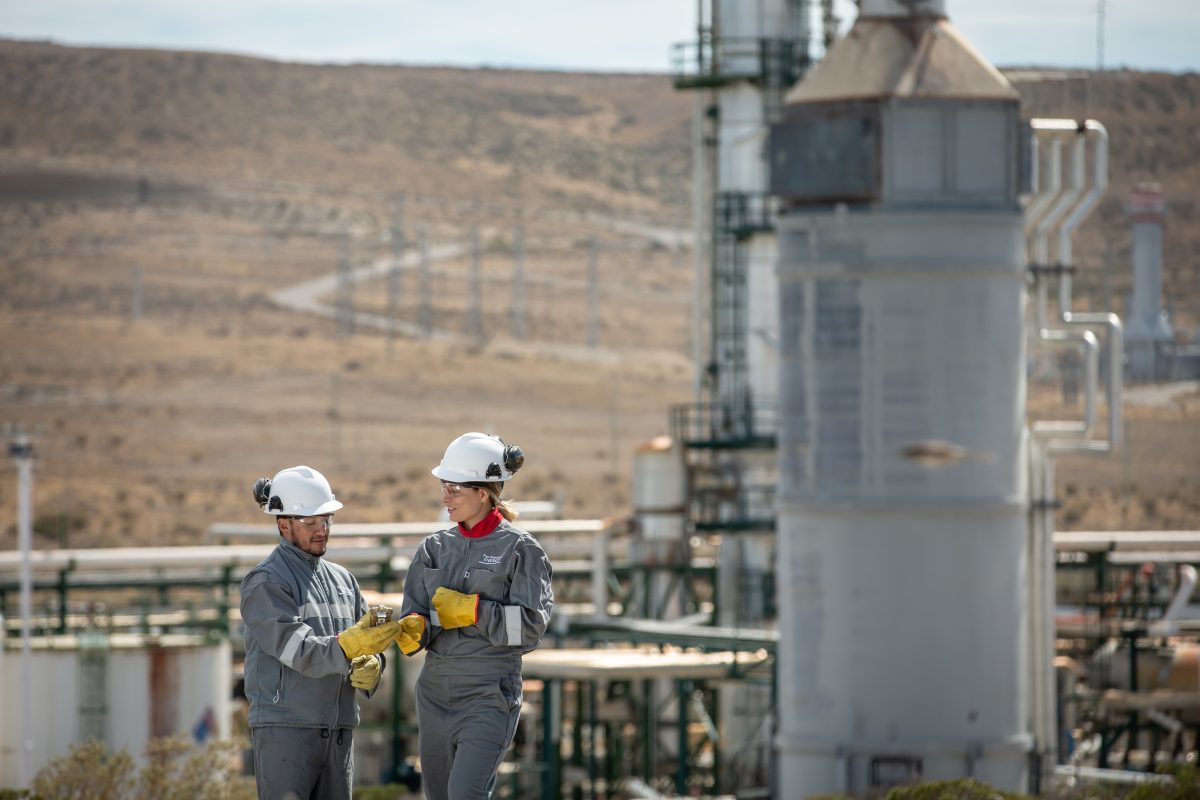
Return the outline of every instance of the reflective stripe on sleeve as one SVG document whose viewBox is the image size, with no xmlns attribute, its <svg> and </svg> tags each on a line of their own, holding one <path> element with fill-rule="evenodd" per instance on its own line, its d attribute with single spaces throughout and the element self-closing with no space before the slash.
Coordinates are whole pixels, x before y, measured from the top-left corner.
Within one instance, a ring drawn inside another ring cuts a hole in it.
<svg viewBox="0 0 1200 800">
<path fill-rule="evenodd" d="M 521 644 L 522 636 L 523 608 L 520 606 L 504 606 L 506 632 L 509 646 L 517 646 Z"/>
<path fill-rule="evenodd" d="M 313 620 L 335 618 L 357 619 L 354 608 L 348 604 L 335 602 L 334 603 L 314 602 L 310 601 L 303 606 L 300 611 L 301 619 L 306 621 Z"/>
<path fill-rule="evenodd" d="M 290 668 L 292 667 L 294 659 L 298 652 L 305 635 L 303 628 L 299 628 L 292 633 L 279 657 L 279 661 Z"/>
</svg>

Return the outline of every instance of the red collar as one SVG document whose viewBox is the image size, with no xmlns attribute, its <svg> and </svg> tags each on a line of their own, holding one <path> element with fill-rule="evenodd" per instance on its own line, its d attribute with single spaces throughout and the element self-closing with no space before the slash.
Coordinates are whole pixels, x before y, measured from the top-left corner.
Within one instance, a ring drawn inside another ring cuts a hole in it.
<svg viewBox="0 0 1200 800">
<path fill-rule="evenodd" d="M 493 508 L 485 517 L 469 529 L 465 528 L 463 524 L 459 523 L 458 528 L 460 533 L 468 538 L 481 538 L 486 536 L 492 532 L 499 526 L 503 519 L 499 511 Z"/>
</svg>

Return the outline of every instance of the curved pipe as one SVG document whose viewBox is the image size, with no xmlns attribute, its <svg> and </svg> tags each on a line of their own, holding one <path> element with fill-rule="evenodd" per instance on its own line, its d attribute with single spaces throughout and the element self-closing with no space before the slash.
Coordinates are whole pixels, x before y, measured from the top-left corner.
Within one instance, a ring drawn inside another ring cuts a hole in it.
<svg viewBox="0 0 1200 800">
<path fill-rule="evenodd" d="M 1115 313 L 1074 313 L 1068 312 L 1061 315 L 1065 324 L 1092 327 L 1100 325 L 1107 328 L 1108 361 L 1106 379 L 1106 391 L 1108 407 L 1108 439 L 1104 441 L 1089 441 L 1075 442 L 1054 440 L 1047 444 L 1054 453 L 1068 452 L 1084 454 L 1101 454 L 1111 452 L 1123 439 L 1122 419 L 1123 353 L 1123 325 Z"/>
<path fill-rule="evenodd" d="M 1036 197 L 1026 212 L 1026 230 L 1030 240 L 1029 258 L 1036 263 L 1044 263 L 1049 254 L 1038 255 L 1039 231 L 1049 208 L 1059 197 L 1061 193 L 1061 142 L 1057 137 L 1050 140 L 1047 158 L 1046 189 Z"/>
<path fill-rule="evenodd" d="M 1196 586 L 1198 574 L 1196 568 L 1189 564 L 1179 566 L 1179 583 L 1176 594 L 1160 619 L 1152 623 L 1149 627 L 1149 634 L 1154 635 L 1169 635 L 1176 632 L 1178 627 L 1175 621 L 1186 607 Z"/>
<path fill-rule="evenodd" d="M 1096 120 L 1086 120 L 1082 127 L 1081 135 L 1077 140 L 1076 173 L 1081 175 L 1085 170 L 1083 152 L 1084 137 L 1094 139 L 1092 184 L 1090 189 L 1073 209 L 1060 226 L 1058 251 L 1060 263 L 1070 266 L 1073 262 L 1072 233 L 1091 212 L 1108 186 L 1108 136 L 1106 128 Z M 1064 271 L 1059 284 L 1059 310 L 1062 315 L 1069 311 L 1072 279 L 1070 271 Z"/>
<path fill-rule="evenodd" d="M 1035 131 L 1031 137 L 1031 186 L 1033 194 L 1025 209 L 1025 234 L 1031 236 L 1044 211 L 1057 195 L 1060 188 L 1059 181 L 1060 173 L 1053 166 L 1049 164 L 1044 177 L 1041 163 L 1044 158 L 1048 160 L 1052 159 L 1053 145 L 1048 152 L 1043 153 L 1042 141 L 1037 135 Z M 1042 182 L 1046 181 L 1047 185 L 1043 187 Z"/>
<path fill-rule="evenodd" d="M 1033 258 L 1036 264 L 1045 265 L 1049 262 L 1049 235 L 1082 193 L 1084 180 L 1082 165 L 1082 150 L 1084 143 L 1082 139 L 1076 139 L 1075 163 L 1078 168 L 1072 172 L 1070 186 L 1059 194 L 1037 223 L 1033 235 Z M 1036 119 L 1031 121 L 1031 126 L 1035 132 L 1043 131 L 1052 136 L 1050 156 L 1050 182 L 1056 189 L 1061 186 L 1061 150 L 1062 136 L 1079 130 L 1079 124 L 1072 120 L 1060 119 Z"/>
<path fill-rule="evenodd" d="M 1076 334 L 1060 329 L 1041 330 L 1038 337 L 1043 341 L 1051 344 L 1066 345 L 1081 344 L 1084 350 L 1085 360 L 1084 419 L 1080 421 L 1047 420 L 1035 422 L 1032 427 L 1033 434 L 1041 436 L 1055 436 L 1059 435 L 1085 437 L 1090 433 L 1095 421 L 1095 399 L 1098 381 L 1099 345 L 1096 336 L 1088 329 Z"/>
<path fill-rule="evenodd" d="M 1061 179 L 1061 140 L 1071 134 L 1074 144 L 1070 188 L 1061 193 L 1035 224 L 1031 241 L 1032 257 L 1035 264 L 1046 267 L 1049 257 L 1048 234 L 1062 219 L 1058 247 L 1060 266 L 1069 268 L 1073 259 L 1071 234 L 1093 209 L 1108 185 L 1108 135 L 1104 125 L 1094 120 L 1045 119 L 1035 118 L 1030 124 L 1036 138 L 1039 133 L 1050 138 L 1050 184 L 1057 186 Z M 1047 451 L 1052 454 L 1068 452 L 1081 454 L 1110 452 L 1122 440 L 1121 399 L 1123 360 L 1123 331 L 1120 319 L 1112 313 L 1074 313 L 1070 311 L 1071 281 L 1069 269 L 1062 269 L 1059 283 L 1058 318 L 1067 325 L 1088 328 L 1102 326 L 1107 329 L 1108 358 L 1106 380 L 1106 392 L 1109 408 L 1107 441 L 1059 439 L 1047 440 Z M 1045 276 L 1037 273 L 1035 311 L 1039 338 L 1049 342 L 1064 341 L 1062 336 L 1053 335 L 1047 330 L 1045 311 L 1047 288 Z M 1033 432 L 1042 436 L 1060 433 L 1072 436 L 1079 435 L 1080 423 L 1068 421 L 1038 423 Z M 1092 186 L 1083 195 L 1086 167 L 1086 146 L 1088 138 L 1094 141 Z M 1088 393 L 1093 393 L 1096 388 L 1091 375 L 1090 344 L 1089 349 Z M 1085 413 L 1094 413 L 1094 396 L 1085 399 Z"/>
</svg>

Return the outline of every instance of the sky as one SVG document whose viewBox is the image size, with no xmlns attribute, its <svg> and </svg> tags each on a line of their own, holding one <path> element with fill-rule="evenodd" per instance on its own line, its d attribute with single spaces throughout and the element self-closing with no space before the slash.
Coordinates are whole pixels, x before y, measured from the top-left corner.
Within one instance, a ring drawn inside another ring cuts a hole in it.
<svg viewBox="0 0 1200 800">
<path fill-rule="evenodd" d="M 217 51 L 304 62 L 512 67 L 576 71 L 669 72 L 671 44 L 694 40 L 698 0 L 0 0 L 0 38 L 51 41 L 62 44 Z M 1101 62 L 1098 41 L 1098 8 L 1104 8 L 1103 66 L 1180 72 L 1200 70 L 1200 0 L 945 0 L 949 18 L 990 61 L 998 66 L 1054 66 L 1095 68 Z M 835 10 L 848 28 L 856 13 L 853 0 L 835 0 Z M 771 0 L 735 0 L 746 6 Z"/>
</svg>

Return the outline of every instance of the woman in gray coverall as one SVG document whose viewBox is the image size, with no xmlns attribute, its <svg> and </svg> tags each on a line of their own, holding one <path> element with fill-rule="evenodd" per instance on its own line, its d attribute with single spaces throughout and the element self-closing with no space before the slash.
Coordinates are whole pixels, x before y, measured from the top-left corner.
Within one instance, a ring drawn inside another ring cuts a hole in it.
<svg viewBox="0 0 1200 800">
<path fill-rule="evenodd" d="M 432 800 L 470 800 L 492 797 L 498 768 L 516 730 L 522 697 L 521 656 L 537 647 L 549 623 L 553 602 L 551 562 L 537 540 L 511 523 L 516 514 L 500 498 L 504 483 L 524 464 L 520 448 L 507 445 L 498 437 L 472 432 L 459 437 L 449 445 L 440 464 L 431 473 L 441 479 L 442 501 L 454 526 L 428 536 L 417 549 L 406 576 L 397 645 L 407 656 L 425 647 L 425 661 L 415 692 L 419 731 L 419 750 L 425 795 Z"/>
</svg>

